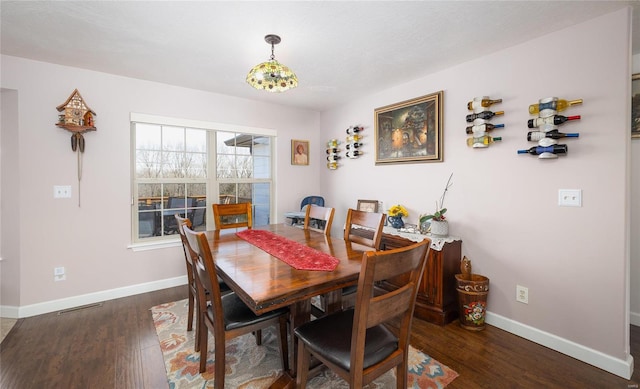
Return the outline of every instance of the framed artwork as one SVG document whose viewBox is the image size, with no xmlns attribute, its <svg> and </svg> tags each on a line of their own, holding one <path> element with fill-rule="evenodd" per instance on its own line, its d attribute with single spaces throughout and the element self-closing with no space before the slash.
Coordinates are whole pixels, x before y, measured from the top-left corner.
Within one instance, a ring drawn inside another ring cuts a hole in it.
<svg viewBox="0 0 640 389">
<path fill-rule="evenodd" d="M 303 140 L 297 140 L 291 139 L 291 165 L 309 165 L 309 141 Z"/>
<path fill-rule="evenodd" d="M 631 138 L 640 138 L 640 73 L 632 74 L 632 107 L 631 130 Z"/>
<path fill-rule="evenodd" d="M 378 211 L 378 206 L 379 202 L 376 200 L 358 200 L 357 209 L 357 210 L 366 212 L 370 212 L 377 213 Z"/>
<path fill-rule="evenodd" d="M 394 104 L 375 109 L 374 117 L 375 135 L 376 142 L 375 147 L 375 165 L 387 164 L 429 162 L 443 162 L 443 154 L 442 121 L 443 113 L 443 90 L 431 94 Z"/>
</svg>

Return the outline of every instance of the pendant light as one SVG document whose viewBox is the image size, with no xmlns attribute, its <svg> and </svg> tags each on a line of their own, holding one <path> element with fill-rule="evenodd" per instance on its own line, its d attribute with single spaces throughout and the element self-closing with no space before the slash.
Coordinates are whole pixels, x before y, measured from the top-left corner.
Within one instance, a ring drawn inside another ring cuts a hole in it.
<svg viewBox="0 0 640 389">
<path fill-rule="evenodd" d="M 275 60 L 274 49 L 274 45 L 281 43 L 281 38 L 276 35 L 270 34 L 265 36 L 265 41 L 271 45 L 271 55 L 269 61 L 258 64 L 252 68 L 246 78 L 247 83 L 256 89 L 272 92 L 282 92 L 297 87 L 298 80 L 295 74 L 286 66 Z"/>
</svg>

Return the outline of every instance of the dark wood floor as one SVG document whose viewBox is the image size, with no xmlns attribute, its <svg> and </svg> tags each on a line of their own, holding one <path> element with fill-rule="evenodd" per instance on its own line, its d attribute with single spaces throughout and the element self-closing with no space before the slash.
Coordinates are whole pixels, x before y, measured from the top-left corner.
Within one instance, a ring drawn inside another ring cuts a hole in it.
<svg viewBox="0 0 640 389">
<path fill-rule="evenodd" d="M 155 305 L 185 298 L 188 291 L 184 286 L 104 302 L 102 307 L 82 309 L 59 315 L 55 313 L 42 315 L 20 320 L 0 345 L 0 388 L 15 389 L 44 388 L 167 388 L 166 374 L 149 308 Z M 413 329 L 412 344 L 461 374 L 448 388 L 638 388 L 640 373 L 636 366 L 631 382 L 491 326 L 480 332 L 464 330 L 455 322 L 443 327 L 415 319 Z M 631 326 L 631 348 L 636 364 L 640 366 L 640 327 Z"/>
</svg>

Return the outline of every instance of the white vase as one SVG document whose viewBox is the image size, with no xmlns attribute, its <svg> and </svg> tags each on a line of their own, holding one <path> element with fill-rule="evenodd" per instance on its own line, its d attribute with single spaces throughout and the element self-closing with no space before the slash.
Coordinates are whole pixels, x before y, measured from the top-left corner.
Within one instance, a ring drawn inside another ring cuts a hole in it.
<svg viewBox="0 0 640 389">
<path fill-rule="evenodd" d="M 435 235 L 446 236 L 448 235 L 449 231 L 448 221 L 438 221 L 432 220 L 431 223 L 431 234 Z"/>
</svg>

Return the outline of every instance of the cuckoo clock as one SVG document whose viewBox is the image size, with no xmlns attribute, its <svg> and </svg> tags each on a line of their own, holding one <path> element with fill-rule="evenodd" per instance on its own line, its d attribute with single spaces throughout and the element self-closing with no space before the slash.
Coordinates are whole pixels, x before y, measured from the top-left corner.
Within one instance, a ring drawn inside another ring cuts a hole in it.
<svg viewBox="0 0 640 389">
<path fill-rule="evenodd" d="M 97 114 L 89 108 L 76 88 L 64 103 L 56 107 L 57 111 L 62 114 L 59 114 L 57 126 L 71 132 L 71 147 L 74 152 L 78 151 L 78 183 L 80 183 L 82 172 L 81 154 L 85 151 L 85 142 L 83 133 L 97 130 L 94 125 L 94 116 Z"/>
</svg>

